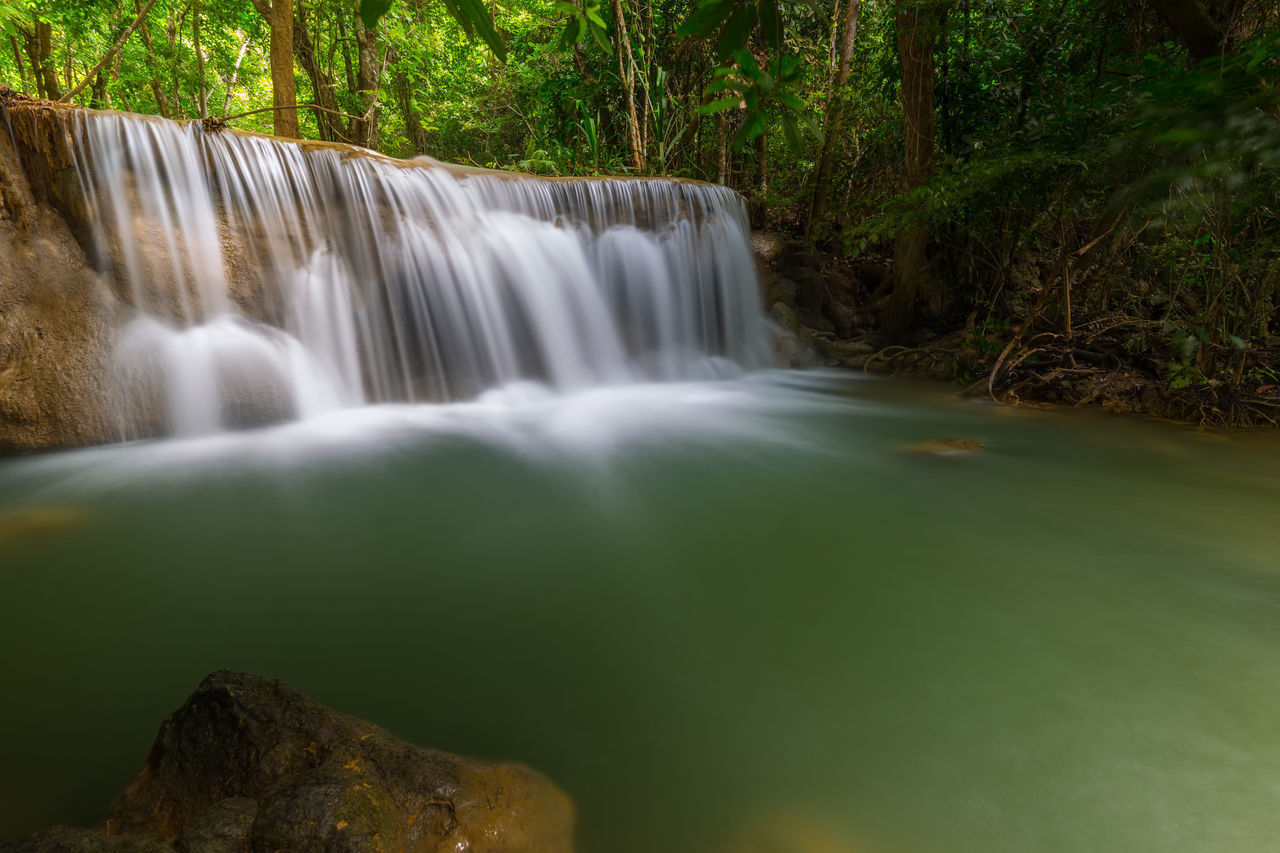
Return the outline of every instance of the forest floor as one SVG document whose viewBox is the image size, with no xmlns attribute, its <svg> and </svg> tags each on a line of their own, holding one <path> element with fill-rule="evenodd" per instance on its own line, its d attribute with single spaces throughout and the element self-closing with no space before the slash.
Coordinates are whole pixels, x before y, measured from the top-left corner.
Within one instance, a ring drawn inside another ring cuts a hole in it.
<svg viewBox="0 0 1280 853">
<path fill-rule="evenodd" d="M 1203 426 L 1280 427 L 1280 383 L 1252 380 L 1242 371 L 1236 382 L 1212 381 L 1171 388 L 1166 360 L 1136 344 L 1135 327 L 1151 324 L 1149 320 L 1112 315 L 1079 323 L 1070 338 L 1031 321 L 1008 318 L 980 323 L 973 313 L 952 328 L 921 328 L 906 340 L 895 340 L 879 327 L 877 318 L 891 282 L 888 260 L 851 262 L 768 233 L 752 236 L 771 318 L 792 335 L 774 342 L 780 361 L 795 366 L 830 366 L 953 383 L 966 395 L 983 396 L 1011 405 L 1048 406 L 1092 406 L 1113 412 L 1134 413 Z M 1252 363 L 1280 366 L 1280 338 L 1251 349 Z"/>
</svg>

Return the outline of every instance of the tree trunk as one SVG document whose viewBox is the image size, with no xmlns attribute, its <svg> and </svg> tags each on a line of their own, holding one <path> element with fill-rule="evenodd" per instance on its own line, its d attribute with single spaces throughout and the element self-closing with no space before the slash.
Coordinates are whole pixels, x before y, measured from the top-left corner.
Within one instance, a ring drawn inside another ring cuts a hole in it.
<svg viewBox="0 0 1280 853">
<path fill-rule="evenodd" d="M 270 58 L 274 113 L 274 135 L 296 139 L 299 135 L 293 63 L 293 0 L 273 0 L 271 7 L 270 28 Z"/>
<path fill-rule="evenodd" d="M 209 94 L 206 79 L 206 66 L 200 38 L 200 7 L 197 3 L 192 11 L 193 19 L 192 25 L 193 39 L 193 45 L 197 59 L 198 83 L 198 116 L 203 119 L 208 117 L 208 102 Z"/>
<path fill-rule="evenodd" d="M 74 84 L 73 73 L 73 64 L 76 53 L 76 46 L 69 38 L 64 45 L 64 50 L 62 70 L 62 84 L 64 88 L 64 92 L 72 88 Z"/>
<path fill-rule="evenodd" d="M 31 70 L 33 84 L 36 88 L 37 97 L 42 98 L 46 97 L 43 78 L 40 72 L 40 58 L 39 41 L 34 30 L 23 27 L 19 30 L 23 37 L 23 46 L 26 53 Z"/>
<path fill-rule="evenodd" d="M 295 56 L 309 78 L 312 88 L 314 102 L 323 109 L 313 111 L 316 117 L 320 138 L 326 141 L 347 141 L 346 131 L 342 123 L 334 86 L 331 76 L 324 71 L 317 56 L 311 35 L 307 28 L 306 7 L 301 2 L 297 6 L 297 20 L 293 31 Z"/>
<path fill-rule="evenodd" d="M 904 170 L 907 190 L 912 191 L 926 184 L 934 171 L 935 120 L 933 95 L 935 83 L 934 50 L 940 18 L 937 13 L 942 6 L 902 0 L 897 7 L 896 26 L 905 125 L 904 140 Z M 931 274 L 927 254 L 929 231 L 922 223 L 905 225 L 895 242 L 893 289 L 885 316 L 886 330 L 899 338 L 916 326 L 918 297 L 924 297 L 935 311 L 939 308 L 937 288 Z"/>
<path fill-rule="evenodd" d="M 148 57 L 151 74 L 149 84 L 156 102 L 156 106 L 161 116 L 167 118 L 171 115 L 167 96 L 162 87 L 158 72 L 160 66 L 150 31 L 144 19 L 140 24 L 139 29 Z M 135 0 L 135 7 L 140 13 L 142 9 L 142 0 Z"/>
<path fill-rule="evenodd" d="M 94 76 L 90 91 L 90 97 L 89 106 L 94 109 L 107 109 L 111 106 L 109 97 L 107 93 L 108 79 L 108 73 L 105 66 L 98 69 Z"/>
<path fill-rule="evenodd" d="M 641 130 L 641 150 L 647 154 L 652 150 L 652 135 L 651 128 L 658 118 L 654 113 L 660 106 L 655 102 L 652 87 L 653 33 L 653 0 L 649 0 L 644 7 L 644 30 L 642 34 L 642 46 L 644 66 L 641 74 L 645 96 L 642 101 Z M 658 98 L 664 97 L 662 92 L 658 92 Z M 662 145 L 666 140 L 659 140 Z"/>
<path fill-rule="evenodd" d="M 427 133 L 422 124 L 412 100 L 412 88 L 407 75 L 402 71 L 396 74 L 394 80 L 394 89 L 400 108 L 405 120 L 405 133 L 409 140 L 414 155 L 427 153 Z"/>
<path fill-rule="evenodd" d="M 361 109 L 360 118 L 351 120 L 349 135 L 352 143 L 376 150 L 378 146 L 378 88 L 380 73 L 376 31 L 368 29 L 357 17 L 354 26 L 358 50 L 357 83 L 356 91 Z"/>
<path fill-rule="evenodd" d="M 769 175 L 767 155 L 767 132 L 761 132 L 756 138 L 757 172 L 758 184 L 757 188 L 758 200 L 755 206 L 756 221 L 752 223 L 752 227 L 762 229 L 766 227 L 768 220 L 768 203 Z"/>
<path fill-rule="evenodd" d="M 186 117 L 185 111 L 183 107 L 180 76 L 180 55 L 181 49 L 178 37 L 180 24 L 176 9 L 171 9 L 166 31 L 167 41 L 172 59 L 171 66 L 172 102 L 176 118 L 181 119 Z"/>
<path fill-rule="evenodd" d="M 617 56 L 619 76 L 623 92 L 629 138 L 634 168 L 638 172 L 644 171 L 644 159 L 634 93 L 634 67 L 629 36 L 625 23 L 621 0 L 611 0 L 615 29 L 615 51 Z"/>
<path fill-rule="evenodd" d="M 727 116 L 720 111 L 717 115 L 717 130 L 716 141 L 717 147 L 716 176 L 716 183 L 727 186 L 728 176 L 728 127 Z"/>
<path fill-rule="evenodd" d="M 250 39 L 246 37 L 239 50 L 233 70 L 227 83 L 222 114 L 227 115 L 230 111 L 232 96 L 237 83 L 238 73 L 249 45 Z"/>
<path fill-rule="evenodd" d="M 46 22 L 36 21 L 35 30 L 39 60 L 37 67 L 39 77 L 43 84 L 44 92 L 42 96 L 51 100 L 60 100 L 62 93 L 52 55 L 52 25 Z"/>
<path fill-rule="evenodd" d="M 845 10 L 845 17 L 837 67 L 831 83 L 822 149 L 815 169 L 810 204 L 805 230 L 806 236 L 811 235 L 815 226 L 824 216 L 829 195 L 838 139 L 842 129 L 844 106 L 842 91 L 850 75 L 852 55 L 857 33 L 860 9 L 860 0 L 848 0 Z"/>
<path fill-rule="evenodd" d="M 10 34 L 10 40 L 14 57 L 15 65 L 17 69 L 22 87 L 24 91 L 29 91 L 31 83 L 27 75 L 22 57 L 22 52 L 16 34 Z"/>
<path fill-rule="evenodd" d="M 1184 44 L 1194 59 L 1201 60 L 1225 52 L 1228 48 L 1228 36 L 1221 21 L 1217 20 L 1201 0 L 1150 0 L 1150 4 Z"/>
</svg>

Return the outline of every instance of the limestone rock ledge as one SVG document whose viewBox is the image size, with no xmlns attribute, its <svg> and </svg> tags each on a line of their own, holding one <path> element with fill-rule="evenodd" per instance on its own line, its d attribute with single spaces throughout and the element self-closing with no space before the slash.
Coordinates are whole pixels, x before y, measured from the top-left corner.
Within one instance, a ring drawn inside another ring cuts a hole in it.
<svg viewBox="0 0 1280 853">
<path fill-rule="evenodd" d="M 414 746 L 363 720 L 329 709 L 282 681 L 222 670 L 207 677 L 182 707 L 166 718 L 142 770 L 111 808 L 99 830 L 54 829 L 0 845 L 0 853 L 235 853 L 242 851 L 300 851 L 436 853 L 572 853 L 574 812 L 570 799 L 543 775 L 517 763 L 480 761 Z"/>
<path fill-rule="evenodd" d="M 112 334 L 121 311 L 127 311 L 92 265 L 64 215 L 33 193 L 27 170 L 52 161 L 36 155 L 22 131 L 52 125 L 34 118 L 24 124 L 0 101 L 0 454 L 105 443 L 119 438 L 119 426 L 109 414 Z M 63 169 L 61 180 L 76 180 L 72 169 Z"/>
</svg>

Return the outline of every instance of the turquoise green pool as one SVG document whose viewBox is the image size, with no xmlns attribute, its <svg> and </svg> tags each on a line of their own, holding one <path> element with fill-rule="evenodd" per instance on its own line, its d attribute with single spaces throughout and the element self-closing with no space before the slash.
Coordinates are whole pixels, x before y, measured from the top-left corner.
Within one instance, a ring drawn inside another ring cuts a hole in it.
<svg viewBox="0 0 1280 853">
<path fill-rule="evenodd" d="M 521 393 L 451 407 L 377 407 L 254 432 L 0 460 L 0 513 L 47 521 L 23 527 L 0 544 L 0 756 L 0 839 L 59 823 L 92 824 L 139 767 L 160 722 L 210 670 L 228 667 L 272 675 L 419 744 L 477 756 L 519 759 L 551 775 L 577 802 L 584 853 L 763 850 L 770 834 L 798 853 L 1040 851 L 1236 853 L 1276 849 L 1280 832 L 1280 444 L 1272 435 L 1230 436 L 1093 413 L 1012 410 L 953 397 L 947 389 L 839 374 L 772 374 L 735 382 L 603 389 L 563 399 Z M 983 439 L 986 451 L 954 458 L 903 452 L 902 446 L 943 435 Z"/>
</svg>

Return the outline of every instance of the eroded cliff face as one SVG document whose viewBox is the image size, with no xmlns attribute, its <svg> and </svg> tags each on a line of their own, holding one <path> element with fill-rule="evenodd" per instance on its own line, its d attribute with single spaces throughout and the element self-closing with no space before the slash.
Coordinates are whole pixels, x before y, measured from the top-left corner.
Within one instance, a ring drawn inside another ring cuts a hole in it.
<svg viewBox="0 0 1280 853">
<path fill-rule="evenodd" d="M 59 137 L 61 110 L 31 102 L 0 103 L 0 453 L 15 453 L 110 442 L 119 437 L 119 424 L 112 418 L 111 338 L 120 314 L 127 309 L 95 269 L 73 229 L 79 199 L 65 146 L 65 134 Z"/>
</svg>

